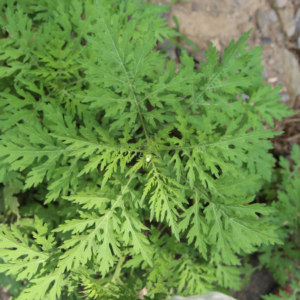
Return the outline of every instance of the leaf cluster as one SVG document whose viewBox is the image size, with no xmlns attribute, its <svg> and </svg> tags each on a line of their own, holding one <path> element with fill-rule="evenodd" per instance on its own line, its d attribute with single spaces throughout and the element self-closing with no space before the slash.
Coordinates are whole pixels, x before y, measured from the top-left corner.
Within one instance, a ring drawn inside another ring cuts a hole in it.
<svg viewBox="0 0 300 300">
<path fill-rule="evenodd" d="M 290 274 L 296 274 L 296 262 L 300 260 L 300 235 L 299 231 L 300 221 L 300 185 L 299 187 L 300 176 L 299 172 L 300 168 L 300 150 L 299 145 L 295 144 L 292 149 L 290 159 L 280 157 L 280 167 L 279 174 L 275 175 L 271 186 L 273 186 L 273 194 L 270 190 L 270 186 L 266 185 L 265 189 L 269 192 L 272 207 L 278 211 L 274 216 L 270 217 L 270 222 L 278 227 L 278 235 L 284 243 L 283 245 L 275 245 L 271 247 L 264 245 L 260 250 L 262 254 L 260 257 L 260 262 L 265 265 L 272 273 L 281 286 L 282 285 L 286 284 Z"/>
<path fill-rule="evenodd" d="M 2 1 L 6 38 L 0 40 L 0 113 L 0 158 L 0 183 L 21 201 L 19 227 L 2 225 L 0 236 L 0 245 L 4 260 L 0 270 L 28 282 L 17 300 L 58 299 L 80 299 L 81 286 L 86 286 L 86 295 L 91 298 L 126 299 L 130 293 L 135 295 L 146 286 L 149 298 L 168 297 L 176 292 L 183 295 L 198 294 L 217 289 L 239 288 L 241 268 L 237 254 L 251 253 L 260 245 L 281 243 L 268 217 L 275 209 L 252 201 L 263 180 L 270 180 L 274 159 L 268 151 L 273 147 L 269 139 L 280 133 L 264 128 L 274 126 L 273 118 L 279 119 L 291 113 L 283 104 L 278 104 L 280 87 L 273 89 L 263 84 L 260 47 L 248 50 L 249 31 L 238 40 L 230 43 L 219 64 L 219 54 L 211 43 L 200 70 L 195 70 L 193 60 L 184 50 L 177 70 L 175 62 L 165 60 L 166 56 L 155 49 L 158 40 L 176 35 L 176 31 L 168 28 L 158 14 L 166 11 L 164 7 L 145 2 L 113 0 L 28 0 L 17 3 Z M 13 213 L 18 208 L 10 202 Z"/>
</svg>

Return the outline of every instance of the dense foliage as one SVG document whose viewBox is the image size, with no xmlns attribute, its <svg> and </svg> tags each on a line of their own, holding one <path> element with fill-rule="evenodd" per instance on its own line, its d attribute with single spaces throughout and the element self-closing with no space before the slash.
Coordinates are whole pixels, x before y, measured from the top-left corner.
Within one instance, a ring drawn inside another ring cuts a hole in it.
<svg viewBox="0 0 300 300">
<path fill-rule="evenodd" d="M 0 245 L 4 263 L 0 265 L 0 271 L 27 282 L 17 299 L 81 299 L 82 286 L 89 299 L 135 299 L 139 290 L 147 287 L 149 299 L 161 299 L 177 293 L 184 295 L 200 294 L 212 290 L 239 289 L 241 268 L 237 254 L 251 253 L 260 245 L 281 243 L 268 216 L 276 211 L 272 207 L 252 202 L 263 181 L 270 180 L 275 159 L 267 151 L 273 147 L 269 139 L 280 133 L 272 131 L 273 118 L 280 119 L 290 113 L 282 104 L 278 104 L 280 87 L 273 89 L 263 84 L 260 47 L 248 50 L 246 42 L 251 31 L 244 33 L 237 42 L 231 41 L 219 63 L 219 55 L 212 43 L 200 70 L 195 70 L 193 58 L 183 51 L 177 71 L 175 62 L 166 60 L 166 56 L 155 49 L 157 40 L 174 36 L 177 32 L 167 27 L 158 14 L 165 11 L 165 7 L 137 1 L 24 0 L 15 6 L 11 1 L 1 1 L 5 38 L 0 40 L 1 49 L 0 86 L 1 131 L 0 150 L 1 162 L 0 179 L 5 202 L 0 238 Z"/>
<path fill-rule="evenodd" d="M 270 223 L 278 227 L 277 231 L 280 239 L 285 243 L 282 245 L 275 245 L 271 247 L 265 245 L 259 250 L 263 252 L 260 258 L 261 263 L 267 267 L 273 275 L 277 282 L 282 286 L 288 282 L 289 274 L 297 274 L 297 265 L 300 260 L 300 235 L 299 231 L 300 219 L 300 159 L 300 148 L 296 143 L 293 147 L 290 161 L 280 156 L 280 169 L 274 173 L 273 179 L 271 184 L 266 185 L 264 192 L 267 194 L 273 208 L 277 210 L 276 217 L 274 214 L 270 219 Z M 296 299 L 296 294 L 300 296 L 300 282 L 294 281 L 293 285 L 294 293 L 293 298 L 288 295 L 283 295 L 286 299 Z M 265 299 L 272 299 L 270 296 Z"/>
</svg>

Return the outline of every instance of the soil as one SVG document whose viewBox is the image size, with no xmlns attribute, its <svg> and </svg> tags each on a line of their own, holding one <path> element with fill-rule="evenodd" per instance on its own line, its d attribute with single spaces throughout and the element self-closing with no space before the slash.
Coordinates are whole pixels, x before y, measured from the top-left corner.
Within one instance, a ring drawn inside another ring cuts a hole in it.
<svg viewBox="0 0 300 300">
<path fill-rule="evenodd" d="M 253 273 L 250 279 L 249 284 L 247 284 L 243 290 L 239 291 L 231 291 L 233 297 L 239 300 L 262 300 L 261 295 L 264 295 L 272 293 L 276 291 L 278 287 L 278 285 L 272 275 L 267 269 L 263 267 L 262 269 L 256 269 Z M 248 263 L 254 267 L 258 267 L 260 264 L 258 257 L 256 253 L 252 254 Z"/>
</svg>

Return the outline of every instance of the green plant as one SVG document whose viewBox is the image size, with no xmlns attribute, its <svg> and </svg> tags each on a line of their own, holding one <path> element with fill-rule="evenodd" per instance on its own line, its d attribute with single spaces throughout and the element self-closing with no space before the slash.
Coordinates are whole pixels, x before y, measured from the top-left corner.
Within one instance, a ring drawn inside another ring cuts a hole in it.
<svg viewBox="0 0 300 300">
<path fill-rule="evenodd" d="M 279 133 L 264 129 L 264 123 L 273 126 L 273 117 L 280 119 L 291 112 L 282 104 L 278 104 L 280 87 L 273 90 L 269 85 L 263 85 L 260 47 L 246 51 L 250 31 L 244 34 L 236 43 L 232 40 L 219 65 L 219 55 L 212 43 L 206 53 L 207 63 L 201 63 L 202 70 L 194 70 L 193 59 L 183 52 L 178 73 L 174 62 L 165 63 L 165 55 L 153 50 L 158 39 L 171 37 L 174 31 L 166 27 L 161 19 L 155 17 L 164 7 L 138 1 L 23 0 L 16 6 L 10 1 L 2 6 L 7 37 L 0 40 L 1 48 L 1 101 L 1 181 L 5 187 L 18 188 L 23 191 L 11 193 L 20 203 L 19 213 L 21 217 L 14 226 L 1 225 L 0 246 L 4 261 L 0 266 L 0 271 L 27 282 L 17 299 L 80 299 L 83 293 L 90 299 L 134 299 L 138 291 L 147 286 L 147 299 L 163 299 L 177 292 L 183 295 L 199 294 L 216 289 L 239 288 L 241 268 L 235 267 L 241 263 L 236 255 L 253 252 L 257 245 L 280 243 L 273 226 L 268 223 L 268 216 L 275 210 L 262 204 L 252 204 L 256 192 L 264 180 L 270 180 L 274 157 L 267 151 L 273 147 L 268 139 Z M 241 94 L 248 94 L 248 98 L 244 100 Z"/>
<path fill-rule="evenodd" d="M 271 294 L 269 295 L 263 296 L 261 297 L 265 300 L 280 300 L 278 299 L 285 300 L 298 300 L 300 295 L 300 276 L 298 273 L 297 275 L 297 279 L 293 279 L 291 283 L 291 288 L 293 291 L 291 294 L 284 291 L 283 290 L 279 290 L 279 296 Z"/>
<path fill-rule="evenodd" d="M 260 257 L 261 263 L 265 265 L 271 272 L 280 285 L 286 284 L 288 277 L 288 273 L 292 274 L 296 274 L 296 261 L 300 262 L 300 235 L 299 231 L 300 219 L 300 172 L 300 148 L 296 143 L 293 147 L 291 154 L 292 167 L 289 160 L 282 157 L 280 157 L 280 171 L 274 174 L 274 178 L 271 184 L 266 186 L 265 188 L 268 198 L 271 202 L 272 207 L 278 211 L 275 216 L 270 217 L 270 223 L 276 225 L 278 228 L 277 232 L 279 237 L 285 243 L 282 245 L 275 245 L 271 247 L 265 245 L 260 249 L 263 253 Z"/>
</svg>

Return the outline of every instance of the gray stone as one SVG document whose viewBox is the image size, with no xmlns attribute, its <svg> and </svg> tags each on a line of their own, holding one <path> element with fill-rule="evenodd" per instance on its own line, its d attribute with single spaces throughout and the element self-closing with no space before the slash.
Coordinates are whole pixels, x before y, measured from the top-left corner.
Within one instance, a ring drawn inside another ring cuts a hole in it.
<svg viewBox="0 0 300 300">
<path fill-rule="evenodd" d="M 249 95 L 245 94 L 241 94 L 241 96 L 244 102 L 246 99 L 250 99 Z"/>
<path fill-rule="evenodd" d="M 278 14 L 280 19 L 282 23 L 283 29 L 285 33 L 288 38 L 292 37 L 295 33 L 296 29 L 296 21 L 294 17 L 294 14 L 290 14 L 290 12 L 286 10 L 278 10 Z"/>
<path fill-rule="evenodd" d="M 266 71 L 264 70 L 261 74 L 262 77 L 264 78 L 268 78 L 268 75 Z"/>
<path fill-rule="evenodd" d="M 199 7 L 199 4 L 195 2 L 192 4 L 192 10 L 194 11 L 198 11 Z"/>
<path fill-rule="evenodd" d="M 278 21 L 278 18 L 276 12 L 274 10 L 270 10 L 270 12 L 268 14 L 268 18 L 269 20 L 274 22 Z"/>
<path fill-rule="evenodd" d="M 293 21 L 287 23 L 286 25 L 285 23 L 284 29 L 288 38 L 292 37 L 295 33 L 296 29 L 296 24 L 295 20 L 291 20 Z"/>
<path fill-rule="evenodd" d="M 170 41 L 166 39 L 165 39 L 163 43 L 160 43 L 159 48 L 163 51 L 168 54 L 171 60 L 172 60 L 176 59 L 177 55 L 176 54 L 176 48 L 174 44 Z"/>
<path fill-rule="evenodd" d="M 191 296 L 187 297 L 177 296 L 172 297 L 170 300 L 235 300 L 235 299 L 231 297 L 221 293 L 217 292 L 211 292 L 206 294 L 197 296 Z"/>
<path fill-rule="evenodd" d="M 295 33 L 296 36 L 300 36 L 300 18 L 299 17 L 295 17 L 296 28 Z"/>
<path fill-rule="evenodd" d="M 289 0 L 274 0 L 273 2 L 274 6 L 275 4 L 277 8 L 283 8 L 287 5 L 288 1 Z"/>
<path fill-rule="evenodd" d="M 279 94 L 280 97 L 281 98 L 279 102 L 287 102 L 291 99 L 288 93 L 283 93 Z"/>
<path fill-rule="evenodd" d="M 295 17 L 300 19 L 300 7 L 299 7 L 295 15 Z"/>
<path fill-rule="evenodd" d="M 300 72 L 297 59 L 296 58 L 289 50 L 285 49 L 284 50 L 284 65 L 286 69 L 286 74 L 287 78 L 286 79 L 289 85 L 289 89 L 291 96 L 292 99 L 297 96 L 300 95 Z"/>
<path fill-rule="evenodd" d="M 300 49 L 300 37 L 298 37 L 297 40 L 297 48 Z"/>
<path fill-rule="evenodd" d="M 270 37 L 262 37 L 260 38 L 261 44 L 268 44 L 272 43 L 272 38 Z"/>
<path fill-rule="evenodd" d="M 268 18 L 266 13 L 262 10 L 260 8 L 257 12 L 257 22 L 259 27 L 262 32 L 266 26 L 268 22 Z"/>
<path fill-rule="evenodd" d="M 277 42 L 279 43 L 283 42 L 284 38 L 283 34 L 281 33 L 277 33 L 276 36 Z"/>
</svg>

